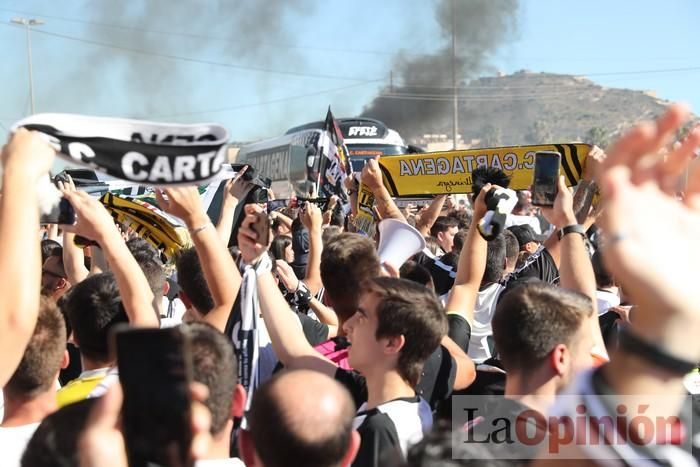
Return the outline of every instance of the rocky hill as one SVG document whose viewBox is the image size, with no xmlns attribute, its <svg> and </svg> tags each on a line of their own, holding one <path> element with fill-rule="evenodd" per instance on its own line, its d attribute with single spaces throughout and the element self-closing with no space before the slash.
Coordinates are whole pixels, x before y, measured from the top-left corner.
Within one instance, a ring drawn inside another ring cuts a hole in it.
<svg viewBox="0 0 700 467">
<path fill-rule="evenodd" d="M 579 140 L 604 146 L 614 136 L 637 121 L 654 117 L 662 112 L 668 102 L 657 98 L 653 92 L 603 87 L 584 77 L 523 71 L 510 75 L 475 79 L 460 89 L 459 132 L 466 143 L 481 147 L 504 145 L 529 144 L 545 142 Z M 439 93 L 413 90 L 394 90 L 392 95 L 398 98 L 385 98 L 386 115 L 377 116 L 411 142 L 424 145 L 431 139 L 424 135 L 446 135 L 450 140 L 452 135 L 452 103 L 449 99 L 451 90 L 439 89 Z M 392 125 L 392 117 L 399 106 L 402 114 L 415 112 L 418 117 L 426 103 L 417 98 L 418 95 L 431 98 L 430 105 L 440 105 L 445 110 L 431 120 L 407 124 L 400 118 Z M 410 99 L 400 99 L 401 92 L 414 96 Z"/>
</svg>

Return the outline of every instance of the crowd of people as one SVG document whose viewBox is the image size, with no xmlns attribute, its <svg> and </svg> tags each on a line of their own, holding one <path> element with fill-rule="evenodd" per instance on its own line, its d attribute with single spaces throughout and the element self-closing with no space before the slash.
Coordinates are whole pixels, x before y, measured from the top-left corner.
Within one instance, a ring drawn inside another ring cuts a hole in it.
<svg viewBox="0 0 700 467">
<path fill-rule="evenodd" d="M 700 318 L 700 292 L 692 272 L 700 260 L 700 169 L 694 158 L 700 143 L 700 129 L 675 142 L 688 111 L 672 104 L 665 115 L 632 128 L 604 151 L 594 148 L 585 160 L 583 179 L 571 190 L 561 177 L 553 207 L 533 207 L 528 191 L 520 191 L 502 233 L 487 241 L 477 227 L 487 214 L 487 193 L 509 185 L 509 175 L 496 168 L 480 167 L 471 173 L 473 184 L 467 202 L 439 194 L 424 206 L 399 208 L 384 186 L 377 159 L 367 161 L 359 179 L 374 193 L 376 222 L 393 219 L 409 225 L 424 237 L 426 246 L 400 265 L 379 258 L 377 242 L 401 242 L 400 237 L 371 238 L 354 231 L 358 180 L 347 178 L 348 205 L 334 198 L 324 206 L 291 203 L 269 213 L 263 203 L 244 203 L 251 186 L 240 173 L 226 184 L 219 218 L 210 220 L 196 186 L 156 189 L 157 207 L 180 220 L 188 231 L 192 244 L 169 262 L 148 241 L 115 220 L 98 200 L 66 181 L 57 184 L 77 215 L 74 225 L 40 226 L 37 195 L 32 188 L 50 169 L 56 151 L 34 133 L 19 128 L 2 150 L 2 194 L 0 198 L 0 378 L 2 387 L 1 466 L 127 466 L 136 448 L 129 432 L 127 367 L 156 358 L 158 351 L 123 360 L 114 353 L 113 334 L 117 329 L 180 329 L 187 339 L 181 358 L 186 360 L 187 406 L 172 404 L 170 411 L 187 421 L 184 454 L 167 465 L 328 466 L 422 466 L 559 464 L 574 459 L 582 465 L 696 465 L 700 457 L 700 425 L 692 423 L 697 406 Z M 613 442 L 610 431 L 598 442 L 578 438 L 586 424 L 576 425 L 576 436 L 565 437 L 551 419 L 623 417 L 640 421 L 625 425 L 625 442 Z M 141 408 L 140 421 L 155 432 L 183 432 L 156 409 L 170 404 L 172 392 L 156 376 L 139 381 L 155 398 Z M 641 418 L 670 420 L 668 432 L 651 434 Z M 502 430 L 499 420 L 513 424 L 516 440 Z"/>
</svg>

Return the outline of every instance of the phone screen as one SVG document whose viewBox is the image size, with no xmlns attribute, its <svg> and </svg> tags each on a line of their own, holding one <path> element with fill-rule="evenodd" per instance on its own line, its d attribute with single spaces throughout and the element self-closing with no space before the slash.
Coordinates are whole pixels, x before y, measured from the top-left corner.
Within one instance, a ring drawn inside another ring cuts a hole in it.
<svg viewBox="0 0 700 467">
<path fill-rule="evenodd" d="M 558 152 L 553 152 L 543 151 L 535 153 L 535 160 L 532 190 L 532 204 L 536 206 L 553 206 L 558 190 L 558 181 L 561 157 Z"/>
<path fill-rule="evenodd" d="M 129 329 L 117 331 L 114 336 L 120 381 L 125 395 L 122 411 L 123 427 L 130 466 L 145 466 L 153 463 L 177 467 L 192 466 L 189 453 L 192 437 L 191 429 L 189 385 L 192 379 L 191 358 L 187 336 L 182 329 L 177 327 L 165 329 Z"/>
</svg>

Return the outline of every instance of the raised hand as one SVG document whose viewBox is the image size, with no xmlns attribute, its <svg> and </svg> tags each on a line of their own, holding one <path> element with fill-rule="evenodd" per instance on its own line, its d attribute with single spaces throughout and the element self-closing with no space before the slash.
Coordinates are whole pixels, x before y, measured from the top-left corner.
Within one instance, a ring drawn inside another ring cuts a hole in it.
<svg viewBox="0 0 700 467">
<path fill-rule="evenodd" d="M 29 131 L 23 128 L 18 128 L 10 138 L 7 144 L 3 147 L 1 155 L 2 164 L 6 172 L 15 174 L 14 172 L 27 174 L 32 178 L 36 179 L 47 174 L 51 168 L 55 154 L 55 150 L 44 140 L 37 133 Z"/>
<path fill-rule="evenodd" d="M 658 152 L 668 144 L 686 119 L 689 112 L 681 106 L 672 105 L 666 114 L 654 122 L 640 124 L 625 135 L 607 151 L 608 156 L 598 175 L 601 190 L 606 200 L 606 207 L 600 219 L 606 235 L 604 256 L 607 267 L 620 282 L 625 291 L 639 307 L 633 325 L 638 331 L 654 342 L 662 342 L 668 351 L 694 359 L 700 358 L 700 345 L 689 346 L 695 339 L 700 328 L 700 292 L 694 272 L 700 262 L 700 247 L 696 241 L 700 236 L 700 171 L 697 165 L 690 171 L 685 199 L 679 201 L 670 187 L 678 187 L 681 175 L 693 153 L 700 145 L 700 133 L 695 129 L 684 142 L 665 157 L 659 156 Z"/>
<path fill-rule="evenodd" d="M 160 207 L 166 212 L 183 220 L 189 229 L 199 228 L 209 222 L 209 218 L 203 208 L 199 193 L 196 187 L 176 187 L 163 190 L 156 190 L 156 198 Z M 168 199 L 163 196 L 164 192 Z"/>
<path fill-rule="evenodd" d="M 73 233 L 101 243 L 110 235 L 119 235 L 119 231 L 115 225 L 112 217 L 102 203 L 85 192 L 77 191 L 71 191 L 70 187 L 62 190 L 63 195 L 71 204 L 76 214 L 76 223 L 73 225 L 61 225 L 65 231 Z"/>
<path fill-rule="evenodd" d="M 265 214 L 262 208 L 255 204 L 249 204 L 245 205 L 245 215 L 238 232 L 238 246 L 244 261 L 249 264 L 253 264 L 257 262 L 263 254 L 267 254 L 269 244 L 264 244 L 259 243 L 259 238 L 252 226 L 258 221 L 260 216 Z"/>
<path fill-rule="evenodd" d="M 370 190 L 375 191 L 383 186 L 382 175 L 379 165 L 379 156 L 375 156 L 374 158 L 368 160 L 363 168 L 362 173 L 361 180 Z"/>
</svg>

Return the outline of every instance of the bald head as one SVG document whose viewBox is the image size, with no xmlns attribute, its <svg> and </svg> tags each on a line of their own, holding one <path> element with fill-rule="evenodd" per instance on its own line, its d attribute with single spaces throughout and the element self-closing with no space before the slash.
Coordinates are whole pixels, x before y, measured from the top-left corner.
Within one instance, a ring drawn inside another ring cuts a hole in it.
<svg viewBox="0 0 700 467">
<path fill-rule="evenodd" d="M 313 467 L 328 467 L 340 465 L 347 453 L 352 431 L 352 422 L 355 414 L 354 405 L 347 390 L 330 377 L 317 372 L 302 370 L 285 372 L 273 378 L 257 389 L 255 393 L 248 418 L 250 435 L 259 457 L 266 467 L 275 467 L 289 464 L 289 459 L 304 459 L 304 464 Z"/>
</svg>

